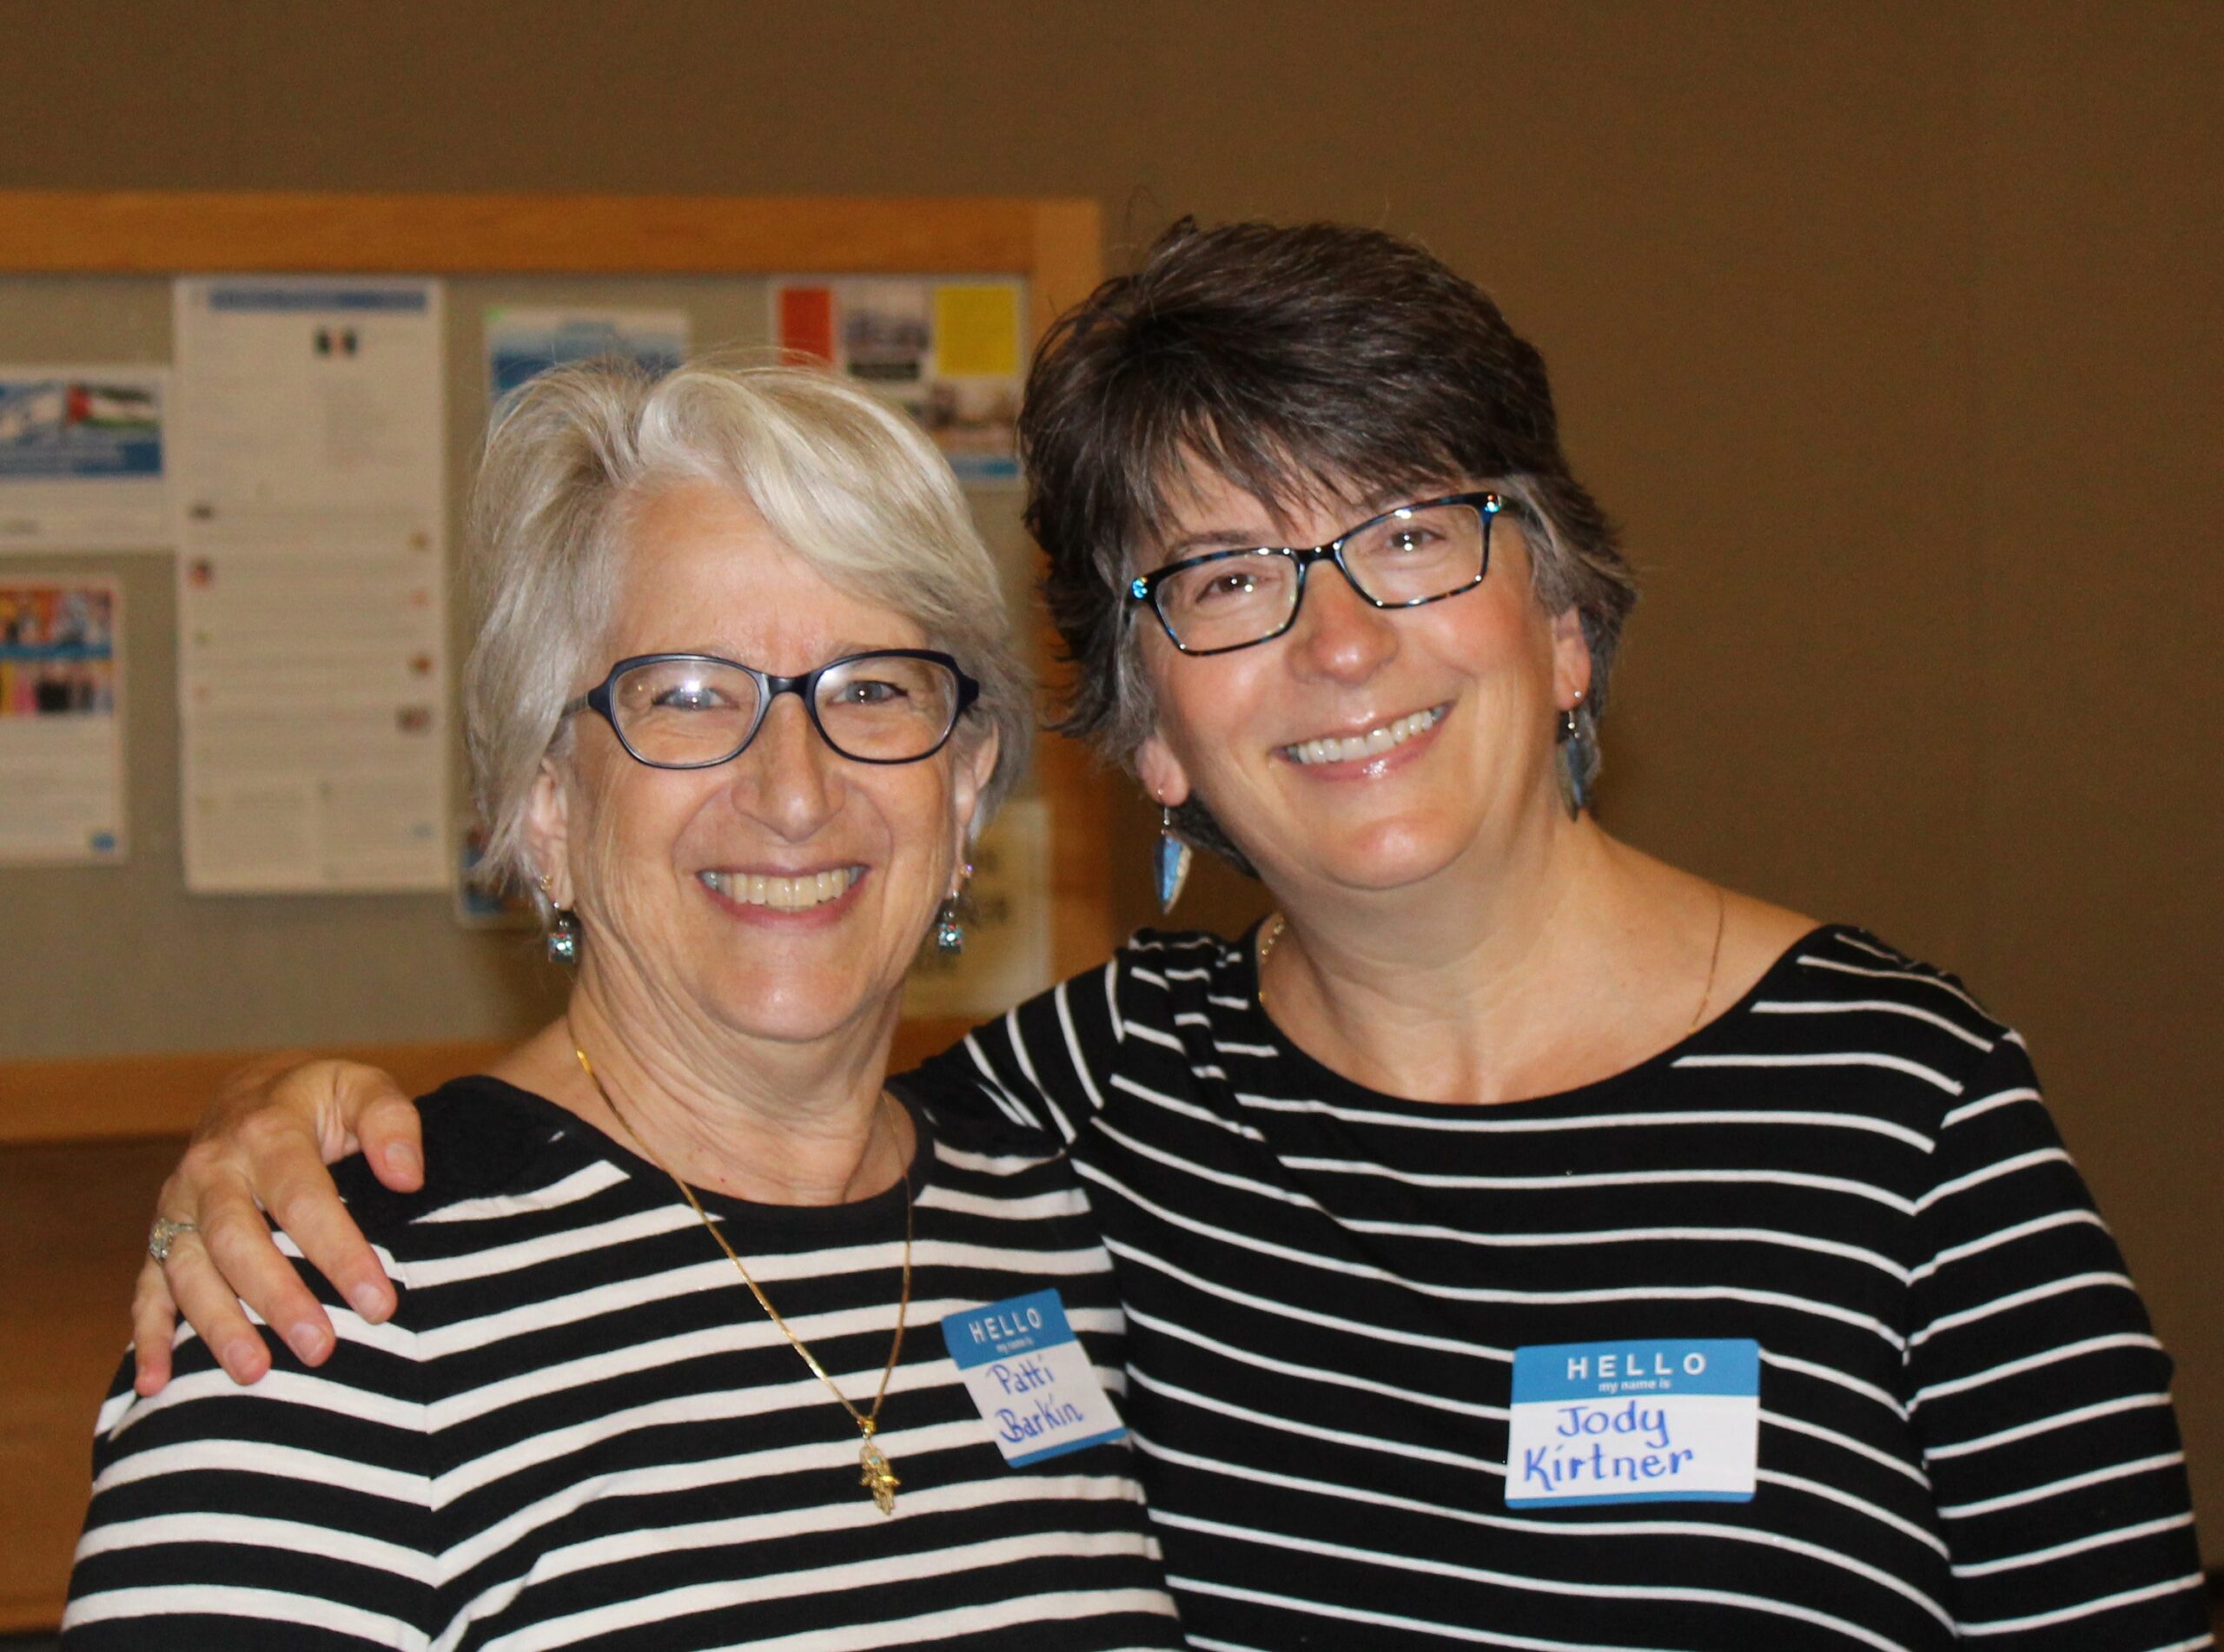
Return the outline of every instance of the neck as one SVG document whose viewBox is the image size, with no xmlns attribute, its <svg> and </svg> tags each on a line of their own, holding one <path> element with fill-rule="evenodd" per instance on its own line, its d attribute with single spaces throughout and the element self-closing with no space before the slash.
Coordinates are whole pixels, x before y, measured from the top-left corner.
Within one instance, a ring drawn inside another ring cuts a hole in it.
<svg viewBox="0 0 2224 1652">
<path fill-rule="evenodd" d="M 1587 817 L 1552 821 L 1411 889 L 1361 892 L 1277 889 L 1287 922 L 1262 977 L 1262 995 L 1279 1027 L 1319 1061 L 1358 1083 L 1411 1100 L 1491 1103 L 1543 1094 L 1618 1071 L 1683 1037 L 1701 1000 L 1721 897 L 1707 885 L 1613 842 Z"/>
<path fill-rule="evenodd" d="M 870 1198 L 891 1187 L 907 1173 L 917 1136 L 906 1112 L 884 1095 L 888 1048 L 897 1015 L 892 1001 L 876 1035 L 848 1035 L 797 1044 L 741 1038 L 730 1031 L 672 1023 L 584 968 L 566 1013 L 495 1069 L 496 1074 L 541 1094 L 692 1185 L 759 1203 L 830 1206 Z M 582 1068 L 573 1050 L 589 1057 L 593 1076 Z"/>
</svg>

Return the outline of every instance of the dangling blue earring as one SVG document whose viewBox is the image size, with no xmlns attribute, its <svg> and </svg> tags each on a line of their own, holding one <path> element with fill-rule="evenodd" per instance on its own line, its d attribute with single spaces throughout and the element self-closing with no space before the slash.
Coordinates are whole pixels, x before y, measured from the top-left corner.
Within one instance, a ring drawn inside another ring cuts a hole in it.
<svg viewBox="0 0 2224 1652">
<path fill-rule="evenodd" d="M 1597 768 L 1596 743 L 1586 719 L 1580 715 L 1580 698 L 1576 705 L 1561 713 L 1559 738 L 1563 789 L 1571 818 L 1577 818 L 1590 803 L 1592 783 Z"/>
<path fill-rule="evenodd" d="M 970 877 L 973 869 L 970 863 L 965 863 L 958 888 L 947 896 L 937 910 L 934 938 L 937 951 L 948 955 L 962 953 L 965 943 L 965 930 L 957 913 L 964 879 Z"/>
<path fill-rule="evenodd" d="M 579 958 L 581 928 L 572 910 L 557 905 L 553 899 L 553 879 L 544 873 L 538 877 L 537 883 L 550 914 L 545 939 L 547 959 L 553 963 L 566 966 L 577 965 Z"/>
<path fill-rule="evenodd" d="M 579 961 L 580 927 L 574 915 L 568 909 L 553 907 L 546 938 L 546 955 L 551 962 L 566 966 L 574 966 Z"/>
<path fill-rule="evenodd" d="M 1181 895 L 1191 865 L 1193 855 L 1192 848 L 1175 833 L 1174 809 L 1162 804 L 1162 830 L 1154 849 L 1154 864 L 1159 903 L 1162 915 L 1170 912 Z"/>
</svg>

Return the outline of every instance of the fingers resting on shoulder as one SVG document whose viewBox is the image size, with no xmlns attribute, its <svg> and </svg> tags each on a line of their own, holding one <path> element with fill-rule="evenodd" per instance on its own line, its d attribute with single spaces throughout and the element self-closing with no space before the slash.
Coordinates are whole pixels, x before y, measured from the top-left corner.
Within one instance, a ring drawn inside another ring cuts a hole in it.
<svg viewBox="0 0 2224 1652">
<path fill-rule="evenodd" d="M 182 1313 L 235 1382 L 254 1383 L 269 1369 L 269 1353 L 248 1311 L 260 1317 L 306 1365 L 328 1358 L 335 1338 L 329 1317 L 271 1236 L 269 1220 L 283 1227 L 310 1266 L 324 1275 L 363 1319 L 381 1322 L 395 1307 L 392 1284 L 338 1194 L 327 1165 L 359 1150 L 381 1181 L 401 1193 L 422 1185 L 422 1153 L 416 1110 L 387 1073 L 348 1061 L 301 1060 L 291 1054 L 261 1059 L 228 1076 L 157 1199 L 156 1215 L 179 1226 L 161 1263 L 150 1259 L 137 1281 L 132 1315 L 138 1392 L 152 1395 L 168 1381 L 175 1318 Z"/>
</svg>

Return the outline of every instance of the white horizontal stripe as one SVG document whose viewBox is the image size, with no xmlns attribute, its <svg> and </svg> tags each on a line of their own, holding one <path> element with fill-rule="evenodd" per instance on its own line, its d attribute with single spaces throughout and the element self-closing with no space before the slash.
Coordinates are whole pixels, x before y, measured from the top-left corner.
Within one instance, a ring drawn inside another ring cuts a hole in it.
<svg viewBox="0 0 2224 1652">
<path fill-rule="evenodd" d="M 531 1624 L 485 1642 L 486 1652 L 539 1652 L 697 1613 L 801 1596 L 839 1596 L 844 1591 L 1000 1568 L 1033 1560 L 1134 1552 L 1135 1536 L 1122 1532 L 1050 1531 L 999 1538 L 919 1554 L 877 1556 L 872 1559 L 692 1585 L 634 1597 Z M 856 1501 L 857 1524 L 883 1518 L 862 1497 Z"/>
<path fill-rule="evenodd" d="M 1928 1023 L 1980 1051 L 1989 1053 L 1994 1047 L 1994 1041 L 1970 1032 L 1948 1018 L 1933 1012 L 1890 1000 L 1858 999 L 1826 1001 L 1766 1001 L 1754 1002 L 1747 1008 L 1755 1014 L 1813 1014 L 1880 1012 L 1902 1015 Z"/>
<path fill-rule="evenodd" d="M 1842 1193 L 1877 1202 L 1903 1214 L 1915 1214 L 1914 1203 L 1870 1184 L 1845 1179 L 1800 1173 L 1755 1170 L 1687 1170 L 1501 1177 L 1429 1173 L 1395 1170 L 1367 1161 L 1286 1156 L 1283 1162 L 1294 1170 L 1330 1173 L 1364 1174 L 1419 1186 L 1514 1192 L 1632 1186 L 1772 1185 Z M 1086 1163 L 1076 1166 L 1087 1173 Z"/>
<path fill-rule="evenodd" d="M 1090 1164 L 1079 1166 L 1086 1177 L 1112 1189 L 1129 1202 L 1172 1225 L 1234 1246 L 1342 1276 L 1396 1285 L 1407 1291 L 1446 1300 L 1500 1304 L 1565 1304 L 1641 1301 L 1737 1301 L 1809 1314 L 1866 1330 L 1898 1351 L 1903 1344 L 1896 1331 L 1876 1317 L 1834 1304 L 1783 1293 L 1727 1286 L 1646 1286 L 1559 1291 L 1519 1292 L 1486 1286 L 1456 1286 L 1400 1276 L 1370 1264 L 1352 1262 L 1246 1235 L 1179 1214 L 1130 1189 Z"/>
<path fill-rule="evenodd" d="M 402 1621 L 335 1602 L 265 1589 L 204 1584 L 175 1584 L 119 1589 L 75 1598 L 67 1606 L 63 1626 L 65 1633 L 96 1623 L 133 1618 L 204 1615 L 295 1624 L 310 1629 L 341 1632 L 400 1652 L 418 1652 L 428 1645 L 425 1634 Z"/>
<path fill-rule="evenodd" d="M 1306 1553 L 1326 1555 L 1396 1569 L 1455 1578 L 1536 1593 L 1579 1598 L 1682 1602 L 1740 1609 L 1830 1629 L 1884 1652 L 1905 1652 L 1898 1644 L 1843 1618 L 1793 1603 L 1731 1590 L 1671 1586 L 1587 1584 L 1530 1578 L 1487 1569 L 1422 1559 L 1316 1540 L 1301 1540 L 1228 1524 L 1154 1510 L 1153 1517 L 1162 1525 Z"/>
<path fill-rule="evenodd" d="M 1879 1403 L 1903 1422 L 1908 1418 L 1910 1412 L 1891 1392 L 1834 1368 L 1762 1348 L 1762 1363 L 1840 1386 Z"/>
<path fill-rule="evenodd" d="M 1830 938 L 1832 942 L 1860 951 L 1883 961 L 1907 967 L 1910 961 L 1888 948 L 1871 944 L 1843 932 L 1834 932 Z"/>
<path fill-rule="evenodd" d="M 2169 1396 L 2158 1393 L 2133 1396 L 2084 1406 L 1952 1445 L 1929 1448 L 1925 1453 L 1926 1461 L 1946 1460 L 1963 1457 L 2088 1421 L 2137 1410 L 2168 1406 Z"/>
<path fill-rule="evenodd" d="M 2121 1272 L 2095 1272 L 2070 1276 L 2029 1287 L 1937 1318 L 1910 1338 L 1909 1346 L 1918 1346 L 1935 1336 L 2020 1307 L 2081 1290 L 2105 1286 L 2133 1290 L 2132 1282 Z"/>
<path fill-rule="evenodd" d="M 1284 1053 L 1274 1046 L 1256 1044 L 1215 1039 L 1214 1045 L 1215 1050 L 1220 1054 L 1239 1055 L 1263 1059 L 1278 1059 Z"/>
<path fill-rule="evenodd" d="M 1107 1248 L 1115 1257 L 1126 1257 L 1166 1278 L 1177 1281 L 1201 1293 L 1334 1332 L 1381 1340 L 1401 1347 L 1412 1346 L 1511 1365 L 1513 1356 L 1511 1349 L 1388 1327 L 1315 1311 L 1234 1289 L 1221 1280 L 1206 1279 L 1142 1249 L 1107 1238 Z"/>
<path fill-rule="evenodd" d="M 493 1219 L 559 1209 L 584 1200 L 629 1180 L 626 1171 L 612 1161 L 599 1160 L 555 1181 L 529 1192 L 458 1199 L 413 1218 L 413 1224 L 434 1225 Z"/>
<path fill-rule="evenodd" d="M 431 1483 L 431 1506 L 442 1509 L 467 1493 L 529 1467 L 640 1431 L 678 1423 L 698 1426 L 724 1419 L 797 1411 L 815 1414 L 831 1404 L 824 1385 L 798 1364 L 798 1378 L 790 1382 L 678 1392 L 622 1410 L 599 1412 L 582 1422 L 558 1429 L 545 1429 L 449 1468 Z M 956 1368 L 947 1358 L 899 1365 L 887 1380 L 890 1397 L 956 1385 Z M 635 1356 L 610 1374 L 670 1371 L 677 1361 L 654 1344 L 622 1351 Z M 882 1366 L 877 1362 L 867 1367 L 830 1372 L 837 1386 L 851 1395 L 870 1394 L 879 1382 Z M 977 1302 L 913 1302 L 922 1325 Z M 1095 1367 L 1108 1387 L 1117 1387 L 1121 1374 Z M 975 1417 L 965 1422 L 976 1439 L 983 1438 L 986 1425 Z M 1073 1322 L 1085 1329 L 1096 1316 L 1075 1314 Z M 546 1385 L 520 1397 L 537 1398 L 549 1391 Z M 899 1437 L 884 1431 L 884 1442 Z M 499 1387 L 515 1385 L 506 1379 Z"/>
<path fill-rule="evenodd" d="M 513 1272 L 528 1267 L 659 1236 L 698 1224 L 698 1219 L 675 1196 L 670 1203 L 586 1226 L 566 1228 L 530 1239 L 478 1249 L 453 1258 L 419 1258 L 407 1269 L 407 1283 L 418 1290 Z"/>
<path fill-rule="evenodd" d="M 2161 1344 L 2150 1335 L 2137 1333 L 2115 1333 L 2054 1348 L 1919 1390 L 1913 1398 L 1916 1408 L 1927 1403 L 2078 1356 L 2118 1347 L 2137 1347 L 2160 1351 Z"/>
<path fill-rule="evenodd" d="M 1900 1457 L 1886 1452 L 1838 1431 L 1804 1419 L 1764 1408 L 1759 1413 L 1762 1421 L 1784 1430 L 1817 1438 L 1864 1457 L 1890 1470 L 1903 1475 L 1929 1492 L 1931 1489 L 1929 1478 L 1915 1464 Z"/>
<path fill-rule="evenodd" d="M 1208 1351 L 1231 1361 L 1321 1384 L 1378 1394 L 1396 1400 L 1452 1413 L 1503 1421 L 1510 1415 L 1506 1408 L 1441 1396 L 1400 1384 L 1376 1381 L 1342 1371 L 1280 1359 L 1208 1336 L 1182 1325 L 1135 1310 L 1129 1310 L 1130 1323 Z"/>
<path fill-rule="evenodd" d="M 937 1160 L 968 1174 L 1004 1176 L 1048 1164 L 1056 1157 L 1055 1151 L 1048 1149 L 1039 1153 L 985 1153 L 956 1148 L 938 1140 L 936 1144 Z"/>
<path fill-rule="evenodd" d="M 1669 1652 L 1666 1649 L 1631 1646 L 1605 1649 L 1594 1641 L 1578 1642 L 1499 1632 L 1289 1596 L 1169 1574 L 1168 1584 L 1179 1591 L 1287 1609 L 1304 1615 L 1387 1629 L 1411 1630 L 1466 1643 L 1511 1649 L 1517 1652 Z M 1187 1637 L 1191 1649 L 1212 1648 L 1222 1652 L 1261 1652 L 1234 1643 L 1207 1640 L 1190 1635 Z"/>
<path fill-rule="evenodd" d="M 1978 1116 L 2002 1107 L 2024 1102 L 2039 1103 L 2042 1099 L 2039 1091 L 2032 1087 L 2016 1087 L 1974 1100 L 1948 1112 L 1942 1119 L 1942 1129 L 1949 1129 Z"/>
<path fill-rule="evenodd" d="M 1899 1072 L 1929 1083 L 1949 1094 L 1961 1095 L 1963 1086 L 1929 1066 L 1881 1052 L 1851 1051 L 1843 1052 L 1774 1054 L 1693 1054 L 1678 1057 L 1671 1064 L 1680 1068 L 1797 1068 L 1864 1067 Z"/>
<path fill-rule="evenodd" d="M 130 1453 L 109 1464 L 93 1483 L 94 1494 L 164 1475 L 190 1473 L 249 1473 L 344 1487 L 349 1490 L 422 1508 L 430 1503 L 431 1483 L 427 1477 L 297 1448 L 238 1439 L 219 1438 L 182 1442 Z"/>
<path fill-rule="evenodd" d="M 661 1497 L 673 1492 L 777 1480 L 779 1477 L 855 1469 L 859 1450 L 855 1434 L 837 1437 L 829 1429 L 812 1426 L 807 1441 L 751 1452 L 646 1463 L 590 1477 L 574 1477 L 539 1499 L 508 1510 L 498 1520 L 465 1536 L 440 1556 L 440 1569 L 450 1577 L 460 1576 L 538 1531 L 599 1500 L 625 1497 Z M 985 1424 L 970 1418 L 876 1435 L 900 1476 L 906 1458 L 977 1444 L 985 1437 Z M 846 1485 L 838 1503 L 823 1504 L 834 1525 L 844 1524 L 860 1506 L 870 1511 L 871 1504 L 849 1494 Z M 798 1510 L 791 1517 L 806 1523 L 814 1517 L 810 1510 Z M 513 1593 L 530 1578 L 506 1586 Z"/>
<path fill-rule="evenodd" d="M 1518 1234 L 1481 1233 L 1437 1225 L 1352 1219 L 1340 1224 L 1351 1231 L 1393 1236 L 1423 1238 L 1493 1248 L 1552 1248 L 1627 1243 L 1744 1243 L 1777 1246 L 1810 1253 L 1833 1256 L 1872 1266 L 1903 1285 L 1910 1282 L 1907 1272 L 1888 1258 L 1860 1246 L 1774 1229 L 1689 1226 L 1671 1226 Z"/>
<path fill-rule="evenodd" d="M 2066 1165 L 2071 1158 L 2058 1147 L 2035 1147 L 2032 1152 L 2001 1160 L 1940 1184 L 1915 1202 L 1915 1211 L 1924 1212 L 1943 1199 L 1949 1199 L 1994 1180 L 2027 1170 L 2036 1170 L 2042 1165 Z"/>
<path fill-rule="evenodd" d="M 1757 1481 L 1797 1490 L 1866 1516 L 1902 1533 L 1943 1558 L 1949 1553 L 1944 1542 L 1928 1529 L 1866 1500 L 1842 1490 L 1811 1479 L 1780 1471 L 1764 1469 L 1756 1470 Z"/>
<path fill-rule="evenodd" d="M 1248 1405 L 1225 1402 L 1190 1389 L 1154 1377 L 1130 1360 L 1130 1378 L 1135 1384 L 1213 1413 L 1251 1424 L 1272 1431 L 1432 1464 L 1466 1473 L 1481 1472 L 1503 1481 L 1506 1465 L 1469 1453 L 1435 1448 L 1297 1421 Z M 1163 1522 L 1164 1512 L 1154 1505 L 1152 1519 Z"/>
<path fill-rule="evenodd" d="M 1910 1283 L 1920 1283 L 1943 1267 L 2002 1245 L 2066 1226 L 2088 1224 L 2107 1229 L 2095 1213 L 2082 1209 L 2062 1211 L 2014 1225 L 1980 1238 L 1943 1250 L 1912 1272 Z"/>
<path fill-rule="evenodd" d="M 1182 1051 L 1186 1047 L 1179 1037 L 1164 1032 L 1144 1022 L 1135 1022 L 1129 1025 L 1130 1035 L 1141 1041 L 1175 1051 Z"/>
<path fill-rule="evenodd" d="M 1139 1083 L 1122 1074 L 1114 1074 L 1109 1080 L 1110 1087 L 1178 1115 L 1205 1123 L 1251 1141 L 1264 1143 L 1263 1136 L 1255 1127 L 1225 1117 L 1211 1110 Z"/>
<path fill-rule="evenodd" d="M 1943 1624 L 1952 1626 L 1948 1610 L 1929 1596 L 1880 1569 L 1825 1547 L 1767 1529 L 1691 1520 L 1585 1520 L 1581 1523 L 1488 1513 L 1443 1500 L 1422 1501 L 1368 1488 L 1298 1477 L 1178 1451 L 1131 1431 L 1136 1448 L 1153 1457 L 1247 1483 L 1254 1482 L 1358 1503 L 1387 1507 L 1489 1529 L 1545 1536 L 1585 1546 L 1601 1537 L 1688 1537 L 1753 1544 L 1777 1552 L 1795 1553 L 1854 1573 L 1916 1603 Z"/>
<path fill-rule="evenodd" d="M 1961 1625 L 1963 1637 L 1970 1638 L 2021 1632 L 2047 1627 L 2206 1586 L 2206 1579 L 2198 1572 L 2171 1581 L 2127 1590 L 2061 1609 L 2016 1618 Z"/>
<path fill-rule="evenodd" d="M 78 1562 L 109 1552 L 177 1543 L 218 1543 L 312 1555 L 394 1575 L 431 1588 L 438 1582 L 434 1559 L 423 1552 L 339 1528 L 231 1513 L 199 1511 L 192 1513 L 150 1516 L 89 1527 L 83 1535 L 75 1555 Z"/>
<path fill-rule="evenodd" d="M 1029 1196 L 1017 1196 L 966 1193 L 939 1185 L 930 1186 L 916 1201 L 919 1210 L 943 1209 L 995 1219 L 1028 1221 L 1090 1213 L 1085 1197 L 1078 1186 L 1069 1182 L 1054 1190 Z"/>
<path fill-rule="evenodd" d="M 1122 1589 L 1057 1591 L 920 1614 L 909 1618 L 857 1624 L 840 1629 L 824 1628 L 742 1643 L 756 1652 L 867 1652 L 884 1647 L 915 1648 L 1024 1623 L 1056 1623 L 1116 1613 L 1149 1613 L 1172 1616 L 1174 1609 L 1168 1597 L 1155 1589 Z M 1038 1644 L 1056 1644 L 1058 1635 L 1046 1635 Z"/>
<path fill-rule="evenodd" d="M 1956 1576 L 1979 1577 L 2042 1563 L 2144 1536 L 2192 1526 L 2194 1516 L 2188 1512 L 2100 1533 L 2036 1550 L 1987 1562 L 1953 1566 L 1952 1570 Z"/>
<path fill-rule="evenodd" d="M 880 1516 L 870 1503 L 846 1489 L 836 1502 L 685 1525 L 639 1527 L 529 1554 L 530 1569 L 486 1588 L 460 1610 L 434 1650 L 445 1652 L 473 1627 L 507 1609 L 524 1590 L 548 1581 L 668 1552 L 745 1546 L 764 1540 L 837 1531 L 873 1530 Z M 505 1517 L 497 1531 L 477 1533 L 439 1557 L 443 1574 L 458 1577 L 587 1504 L 758 1480 L 824 1468 L 823 1446 L 784 1448 L 698 1463 L 668 1464 L 574 1483 Z M 1095 1502 L 1140 1497 L 1139 1487 L 1127 1477 L 1012 1476 L 900 1492 L 900 1510 L 910 1519 L 1030 1503 L 1078 1499 Z M 882 1437 L 893 1464 L 974 1444 L 979 1435 L 968 1424 L 950 1424 Z M 1132 1536 L 1132 1552 L 1155 1554 L 1155 1541 L 1142 1534 Z M 855 1450 L 844 1444 L 845 1467 Z"/>
<path fill-rule="evenodd" d="M 1989 1020 L 1983 1008 L 1969 994 L 1948 981 L 1910 967 L 1871 968 L 1808 955 L 1802 955 L 1795 961 L 1803 966 L 1869 978 L 1887 980 L 1926 987 L 1944 992 Z"/>
<path fill-rule="evenodd" d="M 1332 1117 L 1340 1121 L 1479 1135 L 1499 1133 L 1550 1134 L 1565 1131 L 1700 1125 L 1805 1127 L 1848 1129 L 1886 1135 L 1929 1152 L 1934 1145 L 1931 1137 L 1891 1121 L 1864 1114 L 1819 1110 L 1730 1108 L 1638 1111 L 1534 1119 L 1491 1117 L 1491 1109 L 1450 1104 L 1438 1113 L 1418 1116 L 1347 1107 L 1310 1099 L 1274 1097 L 1239 1091 L 1236 1100 L 1243 1106 L 1261 1111 Z M 1709 1064 L 1692 1057 L 1694 1064 Z"/>
<path fill-rule="evenodd" d="M 1974 1517 L 2042 1501 L 2064 1493 L 2184 1464 L 2182 1451 L 2164 1453 L 2062 1479 L 2022 1490 L 1963 1504 L 1939 1507 L 1937 1511 L 1943 1518 L 1954 1519 Z"/>
<path fill-rule="evenodd" d="M 1933 1187 L 1917 1200 L 1916 1208 L 1918 1214 L 1939 1201 L 1981 1185 L 2045 1164 L 2069 1162 L 2068 1153 L 2058 1146 L 2031 1151 L 1982 1167 Z"/>
</svg>

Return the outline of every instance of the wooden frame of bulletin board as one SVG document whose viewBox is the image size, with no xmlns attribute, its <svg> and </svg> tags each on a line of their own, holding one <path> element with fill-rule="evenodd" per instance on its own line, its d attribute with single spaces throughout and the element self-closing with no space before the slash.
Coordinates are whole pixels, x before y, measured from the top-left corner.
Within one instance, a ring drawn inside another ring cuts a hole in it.
<svg viewBox="0 0 2224 1652">
<path fill-rule="evenodd" d="M 1023 276 L 1029 283 L 1030 340 L 1097 282 L 1102 251 L 1097 205 L 1079 200 L 767 198 L 0 192 L 0 276 L 165 276 L 191 273 L 759 278 L 787 273 Z M 1 1339 L 11 1351 L 0 1383 L 0 1633 L 56 1622 L 86 1486 L 91 1412 L 125 1337 L 124 1297 L 153 1182 L 221 1076 L 252 1053 L 228 1049 L 0 1062 L 0 1160 L 11 1191 L 0 1199 Z M 1101 958 L 1115 940 L 1101 779 L 1074 742 L 1046 737 L 1037 743 L 1041 793 L 1048 806 L 1051 961 L 1061 978 Z M 385 1065 L 420 1089 L 486 1060 L 496 1045 L 450 1041 L 360 1047 L 342 1052 Z M 899 1065 L 950 1041 L 958 1022 L 906 1022 L 897 1051 Z M 1047 636 L 1036 661 L 1048 675 Z"/>
</svg>

